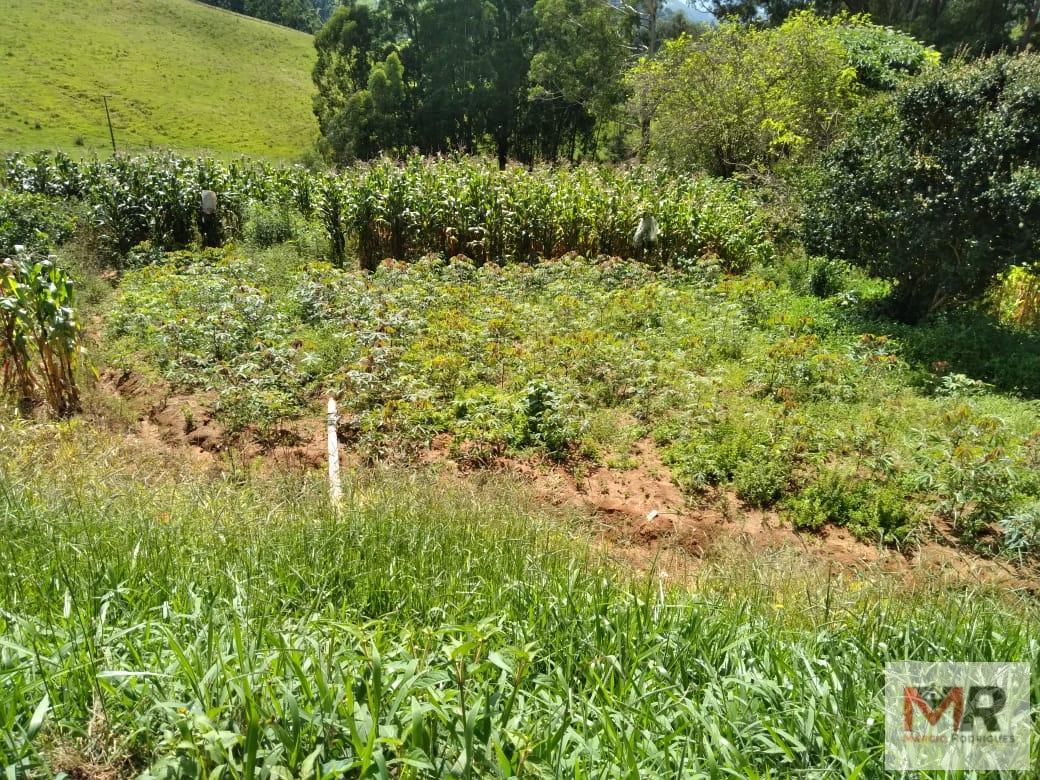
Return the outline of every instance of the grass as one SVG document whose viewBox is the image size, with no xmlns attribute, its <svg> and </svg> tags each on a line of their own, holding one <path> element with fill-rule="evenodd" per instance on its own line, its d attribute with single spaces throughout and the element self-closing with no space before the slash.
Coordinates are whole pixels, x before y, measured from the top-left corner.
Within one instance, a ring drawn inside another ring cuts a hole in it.
<svg viewBox="0 0 1040 780">
<path fill-rule="evenodd" d="M 52 426 L 5 419 L 0 454 L 0 761 L 10 775 L 193 777 L 783 777 L 882 777 L 882 666 L 896 659 L 1037 660 L 1035 601 L 939 584 L 835 579 L 786 559 L 735 557 L 705 567 L 694 593 L 667 590 L 657 581 L 623 580 L 569 535 L 561 518 L 540 514 L 523 493 L 502 484 L 479 490 L 396 473 L 360 474 L 339 517 L 329 512 L 319 480 L 297 474 L 205 476 L 75 421 Z"/>
<path fill-rule="evenodd" d="M 0 95 L 0 150 L 63 149 L 75 154 L 109 154 L 110 144 L 101 95 L 107 93 L 118 147 L 122 149 L 164 148 L 185 151 L 208 151 L 224 157 L 246 154 L 282 159 L 295 157 L 309 148 L 318 132 L 311 110 L 313 48 L 311 36 L 186 0 L 45 0 L 12 0 L 4 6 L 4 23 L 0 28 Z"/>
<path fill-rule="evenodd" d="M 920 369 L 904 341 L 867 331 L 861 313 L 843 296 L 820 300 L 755 274 L 724 278 L 710 268 L 688 272 L 652 271 L 633 261 L 568 259 L 535 265 L 483 266 L 432 259 L 406 266 L 385 265 L 373 274 L 338 269 L 312 258 L 321 249 L 301 235 L 301 244 L 166 255 L 164 260 L 126 273 L 108 312 L 103 358 L 108 365 L 169 381 L 184 391 L 213 390 L 223 424 L 263 436 L 287 419 L 314 412 L 314 401 L 335 392 L 349 417 L 355 449 L 375 460 L 420 450 L 439 434 L 450 434 L 455 458 L 479 467 L 507 454 L 624 465 L 635 440 L 652 436 L 690 500 L 709 500 L 716 486 L 732 490 L 749 505 L 776 507 L 796 526 L 813 529 L 828 523 L 844 524 L 863 537 L 901 545 L 927 536 L 930 520 L 946 519 L 967 542 L 1029 558 L 1040 552 L 1037 512 L 1040 416 L 1035 403 L 1004 395 L 966 376 Z"/>
</svg>

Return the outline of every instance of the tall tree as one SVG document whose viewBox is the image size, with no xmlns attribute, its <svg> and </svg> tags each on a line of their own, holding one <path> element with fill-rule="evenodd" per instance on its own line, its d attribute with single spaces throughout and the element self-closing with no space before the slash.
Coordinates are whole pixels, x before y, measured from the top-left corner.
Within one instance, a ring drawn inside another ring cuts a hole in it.
<svg viewBox="0 0 1040 780">
<path fill-rule="evenodd" d="M 538 0 L 535 6 L 537 50 L 531 61 L 529 98 L 531 105 L 529 124 L 538 128 L 535 134 L 540 143 L 542 155 L 553 158 L 562 153 L 572 159 L 580 146 L 593 147 L 595 130 L 615 120 L 616 109 L 626 98 L 623 75 L 631 60 L 637 15 L 620 13 L 606 3 L 583 0 Z"/>
<path fill-rule="evenodd" d="M 573 155 L 579 138 L 588 142 L 595 127 L 623 97 L 622 73 L 629 57 L 630 19 L 603 0 L 388 0 L 374 7 L 355 3 L 336 11 L 314 40 L 319 53 L 313 76 L 318 90 L 315 106 L 326 152 L 340 161 L 412 144 L 425 152 L 493 150 L 502 166 L 511 156 L 528 162 L 539 156 Z M 378 107 L 375 96 L 385 85 L 392 85 L 393 110 L 387 113 Z M 371 73 L 378 74 L 375 84 L 368 81 Z"/>
</svg>

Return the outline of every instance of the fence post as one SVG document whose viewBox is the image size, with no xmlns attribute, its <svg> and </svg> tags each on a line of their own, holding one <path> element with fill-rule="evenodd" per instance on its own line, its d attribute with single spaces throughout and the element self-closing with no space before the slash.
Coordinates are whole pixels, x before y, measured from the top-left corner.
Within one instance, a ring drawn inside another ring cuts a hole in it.
<svg viewBox="0 0 1040 780">
<path fill-rule="evenodd" d="M 327 434 L 329 489 L 330 501 L 334 510 L 338 510 L 342 501 L 342 488 L 340 474 L 340 468 L 337 426 L 339 418 L 336 402 L 333 397 L 329 395 L 327 407 Z"/>
</svg>

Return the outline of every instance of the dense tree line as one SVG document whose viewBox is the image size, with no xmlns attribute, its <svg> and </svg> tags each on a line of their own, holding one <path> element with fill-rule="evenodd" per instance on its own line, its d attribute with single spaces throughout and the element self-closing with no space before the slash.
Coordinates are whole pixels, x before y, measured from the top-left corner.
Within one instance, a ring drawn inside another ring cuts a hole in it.
<svg viewBox="0 0 1040 780">
<path fill-rule="evenodd" d="M 844 117 L 866 91 L 888 89 L 939 57 L 909 36 L 872 24 L 866 16 L 823 17 L 799 10 L 774 29 L 731 22 L 698 27 L 652 0 L 631 5 L 605 0 L 389 0 L 375 5 L 353 2 L 338 9 L 316 37 L 315 106 L 326 156 L 339 163 L 402 151 L 490 153 L 505 161 L 604 159 L 656 156 L 678 167 L 699 168 L 723 175 L 820 150 L 840 131 Z"/>
<path fill-rule="evenodd" d="M 936 47 L 946 56 L 962 53 L 974 55 L 990 54 L 1005 49 L 1025 50 L 1029 45 L 1036 45 L 1040 32 L 1037 22 L 1040 14 L 1040 0 L 708 0 L 695 2 L 720 18 L 733 17 L 749 23 L 775 25 L 781 23 L 793 10 L 810 9 L 828 15 L 844 11 L 869 14 L 875 22 L 902 30 Z"/>
<path fill-rule="evenodd" d="M 338 0 L 202 0 L 204 3 L 307 32 L 315 33 L 331 15 L 338 4 Z"/>
<path fill-rule="evenodd" d="M 318 59 L 313 73 L 318 90 L 315 106 L 326 154 L 337 161 L 367 158 L 384 151 L 416 148 L 423 152 L 491 152 L 501 161 L 592 157 L 620 147 L 636 119 L 626 111 L 625 71 L 642 56 L 657 48 L 661 41 L 694 29 L 681 15 L 664 13 L 655 0 L 623 5 L 597 0 L 390 0 L 375 5 L 353 2 L 338 8 L 316 37 Z"/>
</svg>

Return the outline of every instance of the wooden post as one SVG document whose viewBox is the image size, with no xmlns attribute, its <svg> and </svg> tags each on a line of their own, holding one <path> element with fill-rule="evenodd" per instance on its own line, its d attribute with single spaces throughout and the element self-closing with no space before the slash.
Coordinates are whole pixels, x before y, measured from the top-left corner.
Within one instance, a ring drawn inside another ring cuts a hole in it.
<svg viewBox="0 0 1040 780">
<path fill-rule="evenodd" d="M 339 418 L 335 399 L 331 395 L 328 399 L 327 412 L 327 435 L 328 457 L 329 487 L 330 501 L 334 510 L 338 510 L 342 501 L 342 488 L 340 476 L 340 469 L 337 426 Z"/>
<path fill-rule="evenodd" d="M 103 98 L 106 115 L 113 153 L 115 155 L 117 154 L 116 143 L 108 105 L 107 95 L 102 95 Z"/>
</svg>

